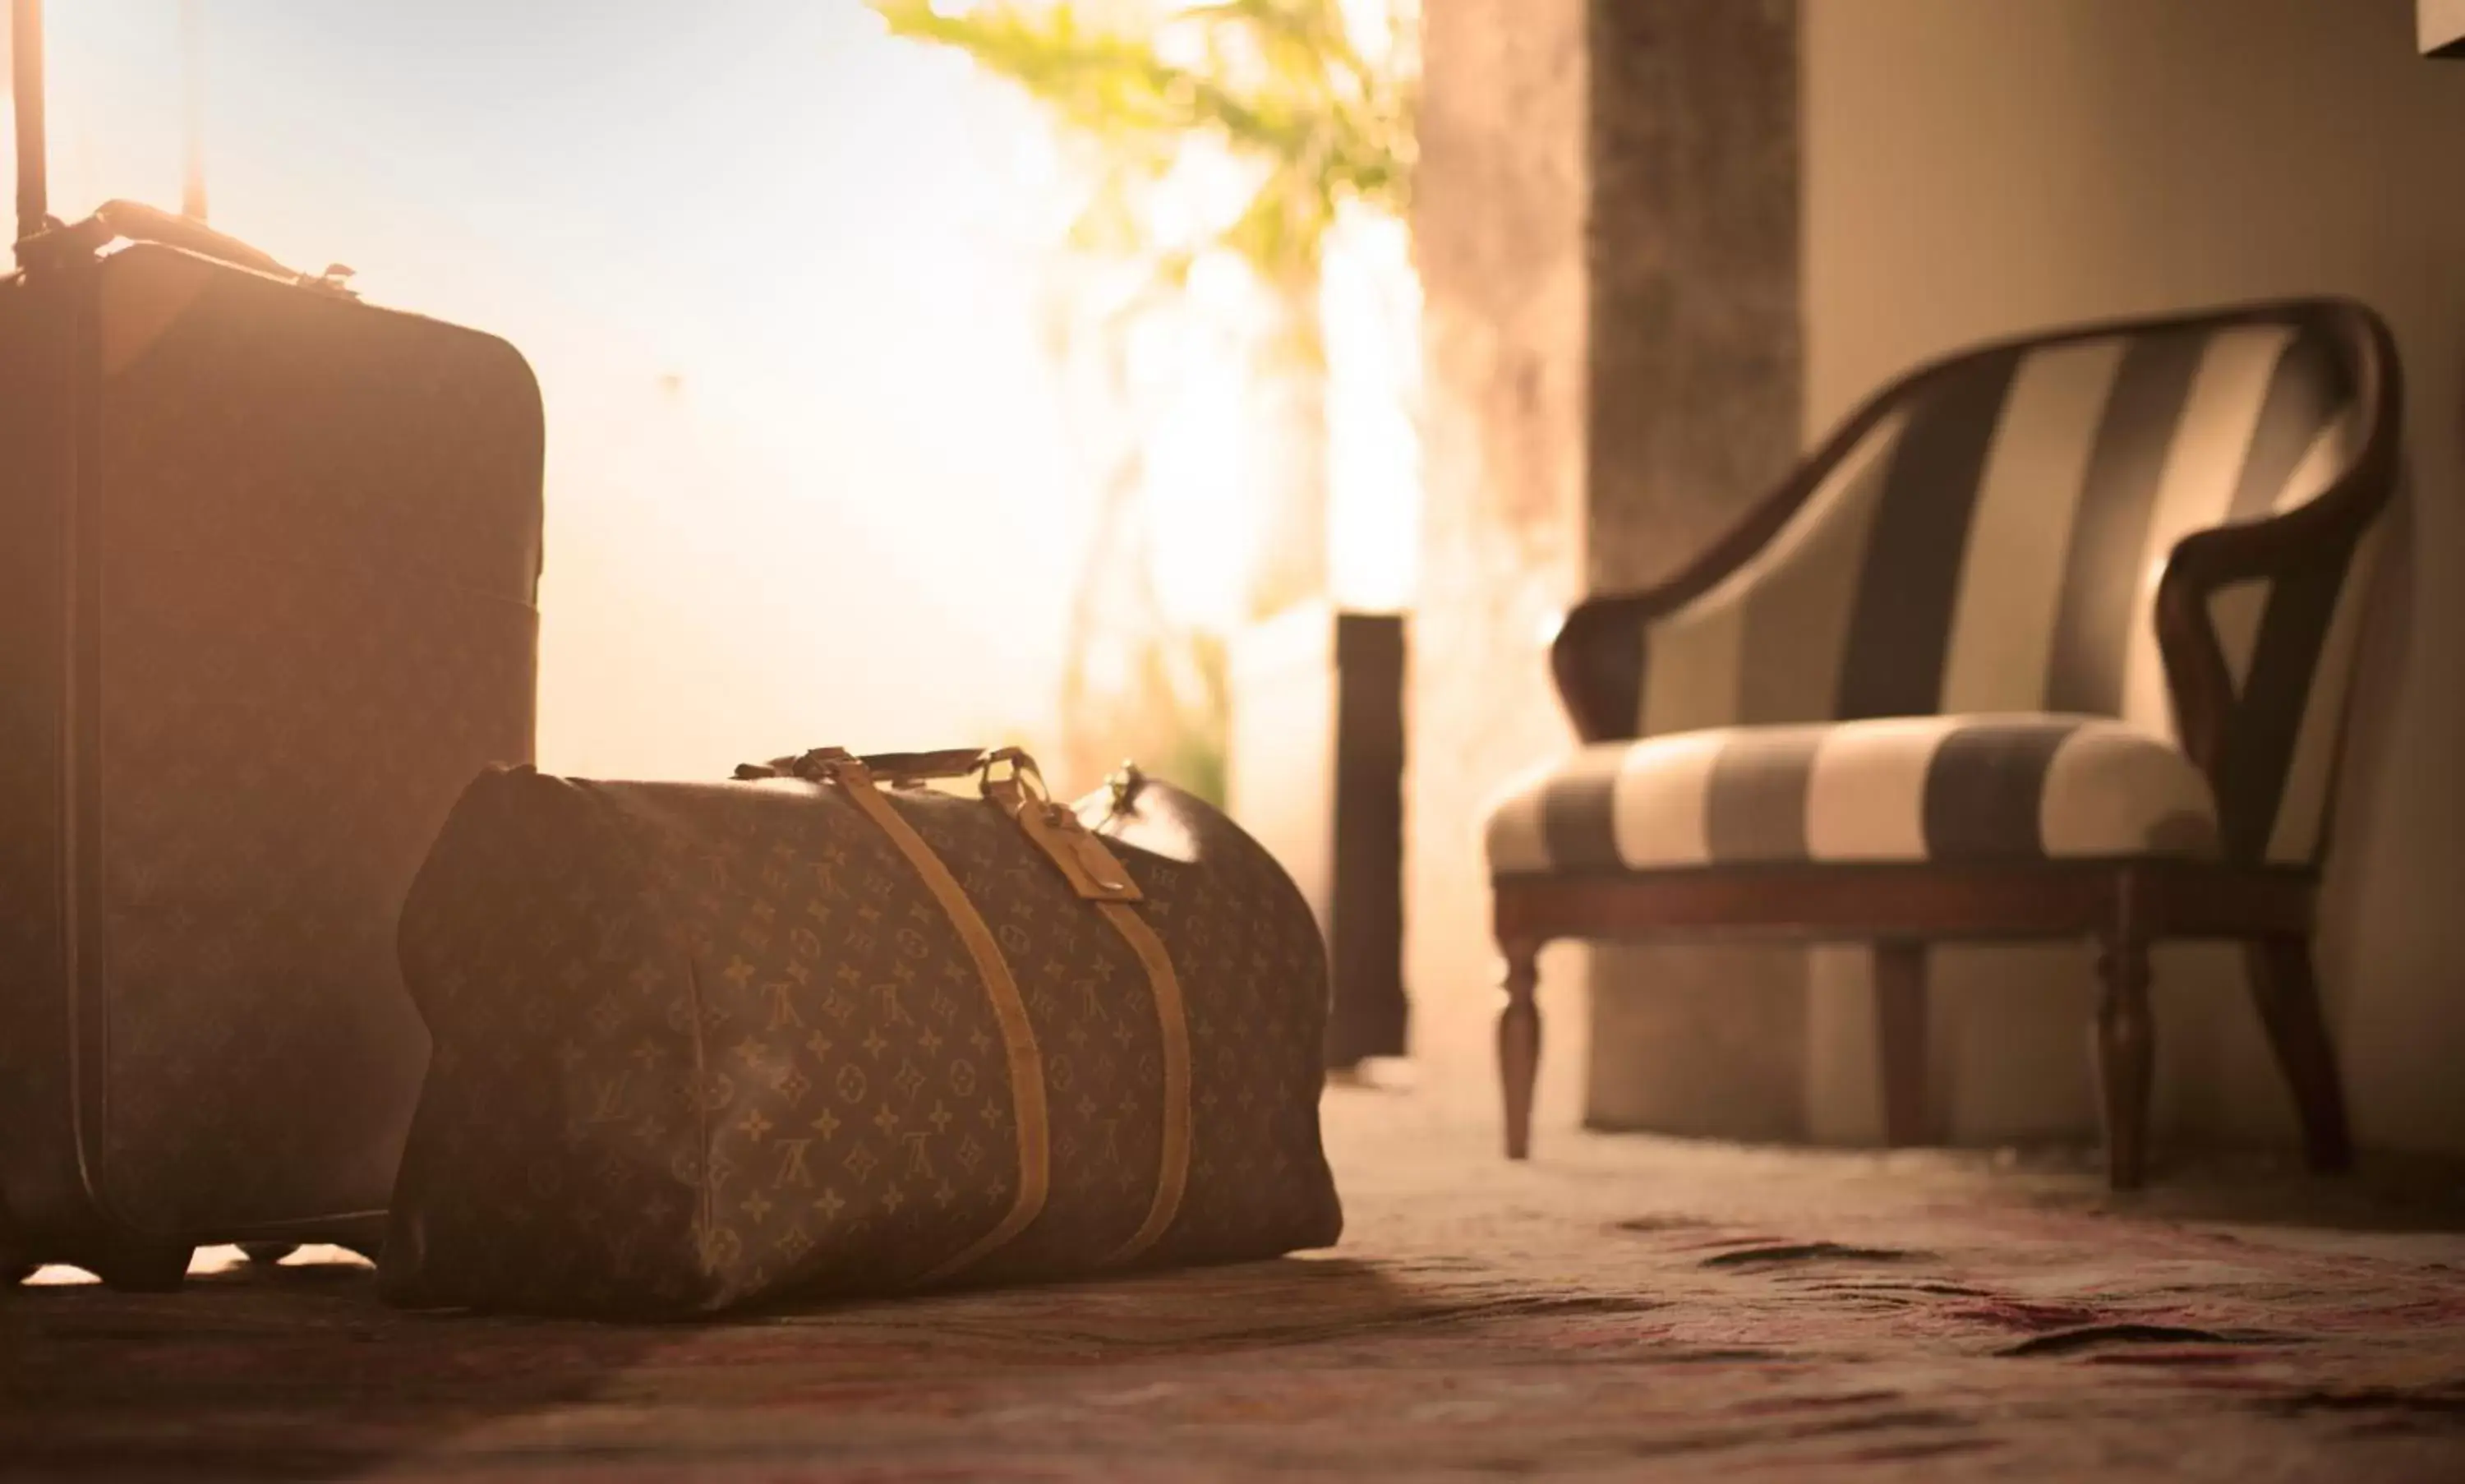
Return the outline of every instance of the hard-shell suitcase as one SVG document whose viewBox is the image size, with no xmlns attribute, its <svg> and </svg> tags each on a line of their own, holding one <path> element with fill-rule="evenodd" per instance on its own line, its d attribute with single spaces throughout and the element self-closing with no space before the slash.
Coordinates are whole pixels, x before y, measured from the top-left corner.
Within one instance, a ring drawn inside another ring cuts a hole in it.
<svg viewBox="0 0 2465 1484">
<path fill-rule="evenodd" d="M 399 1304 L 635 1318 L 676 1318 L 807 1299 L 1261 1258 L 1335 1242 L 1342 1211 L 1320 1139 L 1327 952 L 1305 899 L 1262 846 L 1199 799 L 1130 772 L 1074 808 L 1043 798 L 1032 764 L 1011 752 L 854 756 L 828 750 L 744 770 L 731 785 L 595 783 L 495 768 L 457 804 L 405 905 L 401 941 L 406 972 L 437 1048 L 394 1196 L 382 1287 Z M 972 790 L 913 786 L 972 774 Z"/>
<path fill-rule="evenodd" d="M 426 1033 L 401 985 L 392 934 L 402 896 L 456 793 L 487 764 L 526 761 L 532 752 L 542 512 L 543 409 L 523 358 L 493 337 L 361 303 L 330 275 L 307 278 L 196 222 L 117 202 L 74 226 L 44 214 L 36 7 L 17 0 L 20 271 L 0 281 L 0 1268 L 70 1261 L 128 1287 L 176 1283 L 195 1244 L 337 1241 L 373 1251 L 427 1052 Z"/>
</svg>

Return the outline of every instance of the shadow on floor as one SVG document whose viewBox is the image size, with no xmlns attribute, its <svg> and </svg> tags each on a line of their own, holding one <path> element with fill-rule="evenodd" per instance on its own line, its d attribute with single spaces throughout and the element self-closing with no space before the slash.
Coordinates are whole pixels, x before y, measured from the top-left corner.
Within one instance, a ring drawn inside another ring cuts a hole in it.
<svg viewBox="0 0 2465 1484">
<path fill-rule="evenodd" d="M 1831 1190 L 1894 1206 L 2005 1207 L 2194 1224 L 2365 1234 L 2465 1234 L 2465 1156 L 2378 1151 L 2364 1154 L 2350 1172 L 2323 1177 L 2306 1171 L 2298 1151 L 2274 1145 L 2240 1149 L 2162 1142 L 2154 1152 L 2145 1185 L 2139 1192 L 2111 1191 L 2102 1148 L 2076 1142 L 1999 1149 L 1928 1147 L 1895 1150 L 1728 1141 L 1625 1130 L 1557 1131 L 1543 1163 L 1588 1184 L 1655 1184 L 1663 1187 L 1712 1190 L 1777 1185 Z"/>
<path fill-rule="evenodd" d="M 0 1295 L 0 1478 L 154 1476 L 298 1479 L 349 1475 L 497 1420 L 586 1401 L 655 1340 L 630 1330 L 402 1314 L 378 1300 L 373 1268 L 333 1249 L 308 1249 L 278 1267 L 233 1261 L 210 1272 L 213 1249 L 176 1294 L 120 1294 L 90 1282 L 45 1282 L 64 1270 L 49 1270 L 34 1284 Z"/>
<path fill-rule="evenodd" d="M 2465 1232 L 2465 1161 L 2452 1157 L 2382 1153 L 2364 1156 L 2349 1174 L 2313 1176 L 2294 1158 L 2273 1151 L 2179 1151 L 2158 1158 L 2143 1190 L 2115 1193 L 2105 1185 L 2101 1153 L 2093 1149 L 2062 1149 L 1973 1158 L 1980 1175 L 1974 1192 L 1985 1201 L 2010 1201 L 2044 1209 L 2064 1209 L 2215 1225 L 2310 1229 L 2359 1233 Z"/>
<path fill-rule="evenodd" d="M 1498 1301 L 1431 1299 L 1359 1261 L 1307 1257 L 1175 1274 L 766 1314 L 706 1324 L 637 1326 L 399 1313 L 377 1299 L 374 1272 L 355 1259 L 313 1250 L 278 1268 L 233 1262 L 169 1295 L 122 1295 L 90 1283 L 40 1283 L 0 1296 L 0 1478 L 116 1477 L 320 1479 L 360 1474 L 437 1452 L 544 1463 L 580 1413 L 603 1427 L 632 1408 L 738 1405 L 747 1385 L 847 1405 L 868 1391 L 914 1394 L 988 1378 L 1144 1363 L 1435 1330 L 1490 1317 Z"/>
</svg>

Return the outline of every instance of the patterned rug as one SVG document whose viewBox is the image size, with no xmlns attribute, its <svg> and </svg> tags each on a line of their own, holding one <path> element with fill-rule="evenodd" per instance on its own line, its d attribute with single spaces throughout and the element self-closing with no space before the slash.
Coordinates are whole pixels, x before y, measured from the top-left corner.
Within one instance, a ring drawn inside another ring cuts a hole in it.
<svg viewBox="0 0 2465 1484">
<path fill-rule="evenodd" d="M 2254 1163 L 2166 1169 L 2145 1198 L 2107 1199 L 2084 1160 L 1782 1152 L 1552 1132 L 1531 1166 L 1506 1166 L 1487 1125 L 1420 1095 L 1331 1092 L 1328 1130 L 1351 1221 L 1335 1252 L 1192 1274 L 850 1308 L 698 1328 L 617 1328 L 396 1315 L 376 1303 L 365 1266 L 321 1250 L 269 1272 L 211 1251 L 182 1295 L 116 1296 L 59 1269 L 0 1301 L 0 1477 L 375 1477 L 411 1479 L 1020 1480 L 1312 1478 L 1990 1479 L 2465 1480 L 2465 1195 L 2446 1171 L 2395 1170 L 2324 1186 Z"/>
</svg>

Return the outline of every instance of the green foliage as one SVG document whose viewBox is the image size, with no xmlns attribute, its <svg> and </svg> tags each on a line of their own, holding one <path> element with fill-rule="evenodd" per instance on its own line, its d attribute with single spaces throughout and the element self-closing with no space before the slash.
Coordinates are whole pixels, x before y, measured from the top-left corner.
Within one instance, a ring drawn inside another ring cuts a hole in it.
<svg viewBox="0 0 2465 1484">
<path fill-rule="evenodd" d="M 1106 324 L 1115 336 L 1129 316 L 1181 292 L 1201 256 L 1232 255 L 1272 290 L 1283 321 L 1271 338 L 1270 356 L 1284 371 L 1315 374 L 1322 355 L 1316 305 L 1324 245 L 1343 209 L 1353 205 L 1400 217 L 1408 213 L 1416 157 L 1417 56 L 1413 10 L 1392 6 L 1389 35 L 1375 60 L 1357 46 L 1338 0 L 867 0 L 896 36 L 953 48 L 1035 99 L 1093 157 L 1096 186 L 1072 230 L 1076 249 L 1144 265 L 1148 286 Z M 1074 657 L 1061 688 L 1066 725 L 1083 735 L 1151 747 L 1143 764 L 1195 794 L 1221 805 L 1227 785 L 1227 658 L 1221 637 L 1160 623 L 1141 544 L 1112 549 L 1135 524 L 1135 456 L 1109 492 L 1072 617 Z M 1214 144 L 1249 169 L 1247 198 L 1195 241 L 1166 241 L 1150 211 L 1158 189 L 1200 143 Z M 1137 648 L 1128 696 L 1098 695 L 1085 672 L 1090 648 L 1106 630 Z M 1127 582 L 1143 619 L 1109 624 L 1094 610 L 1097 594 Z M 1288 492 L 1316 511 L 1323 491 Z"/>
<path fill-rule="evenodd" d="M 1033 96 L 1073 132 L 1096 144 L 1103 180 L 1076 234 L 1082 247 L 1132 255 L 1153 255 L 1161 277 L 1178 282 L 1198 252 L 1234 254 L 1264 280 L 1283 287 L 1315 284 L 1325 236 L 1347 200 L 1399 215 L 1407 210 L 1415 157 L 1413 119 L 1416 85 L 1408 61 L 1374 66 L 1354 45 L 1338 0 L 1232 0 L 1100 6 L 1078 0 L 987 0 L 963 10 L 933 0 L 869 0 L 897 35 L 954 47 Z M 1173 169 L 1186 144 L 1211 139 L 1255 168 L 1256 182 L 1244 208 L 1202 244 L 1161 251 L 1143 222 L 1143 194 Z M 1410 55 L 1399 25 L 1396 56 Z"/>
<path fill-rule="evenodd" d="M 1199 683 L 1200 695 L 1175 698 L 1176 724 L 1170 744 L 1153 771 L 1220 809 L 1228 803 L 1228 655 L 1221 637 L 1201 632 L 1185 635 L 1184 656 Z"/>
</svg>

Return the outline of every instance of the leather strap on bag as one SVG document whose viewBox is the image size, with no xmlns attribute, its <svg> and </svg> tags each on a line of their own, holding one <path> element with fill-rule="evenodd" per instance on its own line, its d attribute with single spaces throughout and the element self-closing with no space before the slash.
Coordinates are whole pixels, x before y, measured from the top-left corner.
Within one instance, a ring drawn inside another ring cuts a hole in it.
<svg viewBox="0 0 2465 1484">
<path fill-rule="evenodd" d="M 870 781 L 900 788 L 970 776 L 978 777 L 980 796 L 1000 806 L 1063 875 L 1082 900 L 1135 902 L 1144 898 L 1134 881 L 1103 844 L 1078 823 L 1075 813 L 1053 803 L 1033 757 L 1015 747 L 856 755 L 840 748 L 825 748 L 766 764 L 739 765 L 734 776 L 741 781 L 788 776 L 818 780 L 859 767 Z"/>
<path fill-rule="evenodd" d="M 1166 946 L 1132 904 L 1144 898 L 1114 855 L 1068 808 L 1040 795 L 1040 781 L 1031 760 L 1010 778 L 987 780 L 983 796 L 1010 815 L 1055 864 L 1083 899 L 1089 899 L 1138 958 L 1147 976 L 1159 1021 L 1163 1080 L 1163 1132 L 1158 1181 L 1148 1215 L 1131 1238 L 1103 1260 L 1103 1267 L 1128 1264 L 1161 1239 L 1178 1212 L 1186 1188 L 1192 1140 L 1190 1048 L 1187 1006 Z M 1039 780 L 1036 793 L 1027 786 L 1031 777 Z"/>
<path fill-rule="evenodd" d="M 936 781 L 977 776 L 981 797 L 1009 816 L 1124 941 L 1145 971 L 1159 1024 L 1163 1083 L 1162 1134 L 1157 1182 L 1147 1215 L 1130 1238 L 1103 1259 L 1102 1266 L 1127 1265 L 1154 1246 L 1168 1231 L 1186 1194 L 1193 1141 L 1191 1051 L 1187 1005 L 1168 949 L 1133 905 L 1145 899 L 1126 869 L 1071 809 L 1050 799 L 1033 758 L 1016 748 L 857 755 L 831 747 L 736 769 L 740 781 L 788 776 L 839 785 L 912 862 L 967 944 L 1001 1018 L 1009 1052 L 1020 1134 L 1021 1191 L 1009 1215 L 987 1235 L 918 1280 L 925 1284 L 948 1277 L 1014 1238 L 1039 1213 L 1050 1187 L 1049 1125 L 1041 1057 L 1016 982 L 984 920 L 946 866 L 880 792 L 880 786 L 913 787 Z"/>
<path fill-rule="evenodd" d="M 1144 1253 L 1164 1236 L 1178 1214 L 1186 1190 L 1192 1145 L 1191 1054 L 1187 1008 L 1166 946 L 1134 908 L 1119 902 L 1101 902 L 1097 908 L 1138 956 L 1148 976 L 1162 1035 L 1163 1125 L 1158 1181 L 1147 1216 L 1133 1236 L 1104 1259 L 1103 1266 L 1123 1266 Z"/>
<path fill-rule="evenodd" d="M 878 826 L 915 868 L 952 922 L 976 965 L 999 1022 L 1010 1070 L 1020 1169 L 1019 1187 L 1009 1210 L 998 1224 L 958 1253 L 919 1277 L 919 1285 L 941 1281 L 970 1266 L 1016 1237 L 1039 1216 L 1051 1190 L 1050 1130 L 1041 1055 L 1023 997 L 990 930 L 944 863 L 883 796 L 863 762 L 843 756 L 819 764 L 822 780 L 839 785 L 850 799 Z"/>
</svg>

